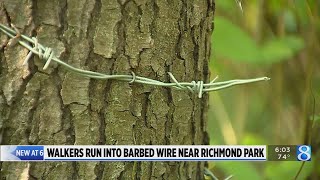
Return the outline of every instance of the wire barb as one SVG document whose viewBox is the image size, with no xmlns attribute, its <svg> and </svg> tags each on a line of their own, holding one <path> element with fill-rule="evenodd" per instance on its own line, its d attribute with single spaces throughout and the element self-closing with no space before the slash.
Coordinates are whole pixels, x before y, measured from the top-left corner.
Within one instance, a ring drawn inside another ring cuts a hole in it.
<svg viewBox="0 0 320 180">
<path fill-rule="evenodd" d="M 30 59 L 32 55 L 38 55 L 40 59 L 44 59 L 45 63 L 43 70 L 47 69 L 52 61 L 53 61 L 62 66 L 67 70 L 88 78 L 100 79 L 109 80 L 109 79 L 129 82 L 130 83 L 138 83 L 143 84 L 163 87 L 174 88 L 180 90 L 188 90 L 193 93 L 198 95 L 199 98 L 201 98 L 205 92 L 215 91 L 227 88 L 233 86 L 237 85 L 270 80 L 270 78 L 266 77 L 257 78 L 253 79 L 246 79 L 232 80 L 220 82 L 214 82 L 217 80 L 218 76 L 214 78 L 210 83 L 204 83 L 203 81 L 179 82 L 170 71 L 168 74 L 172 82 L 163 82 L 143 77 L 138 76 L 133 72 L 131 72 L 131 75 L 109 75 L 97 72 L 76 68 L 62 61 L 55 56 L 52 49 L 44 46 L 39 43 L 36 37 L 31 38 L 22 34 L 0 23 L 0 30 L 8 36 L 13 39 L 19 35 L 18 43 L 29 50 L 28 54 L 22 64 L 26 65 Z"/>
<path fill-rule="evenodd" d="M 132 76 L 132 80 L 128 83 L 130 84 L 134 83 L 136 79 L 136 76 L 134 72 L 132 70 L 131 72 Z"/>
</svg>

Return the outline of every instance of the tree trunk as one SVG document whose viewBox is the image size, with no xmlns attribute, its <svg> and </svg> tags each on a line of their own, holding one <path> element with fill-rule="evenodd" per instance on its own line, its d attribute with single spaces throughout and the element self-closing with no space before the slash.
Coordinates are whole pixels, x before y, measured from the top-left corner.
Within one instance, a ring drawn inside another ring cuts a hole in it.
<svg viewBox="0 0 320 180">
<path fill-rule="evenodd" d="M 188 145 L 208 143 L 206 110 L 208 99 L 206 93 L 201 100 L 190 92 L 112 80 L 105 81 L 85 78 L 71 73 L 54 63 L 46 70 L 41 70 L 45 62 L 34 56 L 27 66 L 22 64 L 28 52 L 23 46 L 5 44 L 6 36 L 1 32 L 0 39 L 3 47 L 0 53 L 0 127 L 3 131 L 1 144 L 60 145 L 163 145 Z M 132 1 L 120 0 L 1 0 L 0 21 L 4 24 L 13 24 L 25 35 L 37 37 L 40 43 L 54 49 L 55 55 L 67 63 L 79 68 L 110 74 L 128 74 L 132 71 L 138 75 L 166 82 L 170 81 L 167 72 L 172 72 L 179 81 L 190 82 L 194 80 L 208 81 L 208 63 L 211 47 L 210 43 L 214 8 L 214 0 L 185 0 L 181 1 L 169 0 L 136 0 Z M 1 162 L 1 179 L 18 179 L 24 177 L 32 179 L 203 179 L 205 162 L 40 162 Z"/>
</svg>

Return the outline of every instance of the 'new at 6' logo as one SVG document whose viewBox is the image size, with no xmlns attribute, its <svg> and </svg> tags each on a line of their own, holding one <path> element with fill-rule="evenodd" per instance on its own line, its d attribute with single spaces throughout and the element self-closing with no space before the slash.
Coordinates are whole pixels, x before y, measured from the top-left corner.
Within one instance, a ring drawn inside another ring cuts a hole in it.
<svg viewBox="0 0 320 180">
<path fill-rule="evenodd" d="M 297 160 L 300 161 L 311 161 L 311 146 L 307 145 L 301 145 L 299 146 L 298 144 L 297 149 Z"/>
</svg>

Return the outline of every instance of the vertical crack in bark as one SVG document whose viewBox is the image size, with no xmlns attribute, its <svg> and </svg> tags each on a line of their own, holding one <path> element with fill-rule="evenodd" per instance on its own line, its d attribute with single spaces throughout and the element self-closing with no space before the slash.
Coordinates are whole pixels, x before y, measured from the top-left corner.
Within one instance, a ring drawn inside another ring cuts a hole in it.
<svg viewBox="0 0 320 180">
<path fill-rule="evenodd" d="M 112 81 L 109 80 L 107 83 L 105 88 L 104 89 L 105 94 L 104 95 L 104 103 L 103 103 L 104 105 L 99 114 L 100 114 L 101 121 L 100 122 L 101 125 L 100 130 L 100 139 L 101 143 L 106 144 L 106 123 L 105 114 L 107 113 L 108 99 L 108 93 L 110 92 L 111 86 Z"/>
<path fill-rule="evenodd" d="M 37 14 L 36 8 L 37 10 L 37 0 L 31 0 L 32 5 L 31 12 L 31 16 L 34 18 L 32 19 L 34 24 L 35 24 L 35 31 L 37 26 L 38 25 L 35 17 L 39 16 Z"/>
<path fill-rule="evenodd" d="M 28 138 L 27 142 L 32 145 L 33 144 L 37 145 L 38 143 L 38 137 L 37 135 L 37 139 L 35 139 L 35 142 L 31 142 L 30 139 L 31 132 L 32 126 L 32 125 L 34 122 L 34 115 L 36 108 L 36 106 L 34 106 L 30 109 L 27 120 L 26 137 Z M 34 105 L 38 104 L 40 96 L 40 89 L 37 89 L 39 90 L 35 93 L 36 95 Z"/>
<path fill-rule="evenodd" d="M 138 17 L 139 15 L 138 22 L 138 27 L 139 33 L 143 33 L 142 28 L 141 30 L 141 25 L 142 11 L 141 6 L 137 5 L 137 4 L 134 0 L 135 5 L 136 4 L 138 8 Z M 140 65 L 141 59 L 141 54 L 143 53 L 144 49 L 143 47 L 140 52 L 139 50 L 139 53 L 137 59 L 137 67 L 141 66 Z M 131 66 L 131 63 L 130 64 Z"/>
<path fill-rule="evenodd" d="M 66 0 L 59 0 L 62 5 L 61 10 L 59 14 L 59 18 L 61 26 L 57 31 L 58 39 L 64 43 L 65 47 L 70 47 L 65 45 L 67 45 L 67 42 L 65 38 L 64 39 L 64 34 L 65 32 L 68 28 L 67 16 L 68 8 L 68 1 Z"/>
<path fill-rule="evenodd" d="M 0 2 L 0 15 L 2 16 L 1 21 L 3 20 L 5 22 L 1 22 L 4 24 L 8 26 L 11 24 L 10 16 L 9 16 L 8 12 L 5 7 L 3 2 Z M 4 50 L 7 45 L 9 41 L 9 37 L 7 37 L 7 36 L 3 34 L 0 36 L 1 38 L 2 44 L 0 44 L 0 49 L 2 53 L 2 55 L 4 54 Z M 0 67 L 0 76 L 1 74 L 1 65 Z M 3 41 L 2 39 L 3 37 L 4 39 Z M 0 61 L 1 63 L 1 59 Z"/>
<path fill-rule="evenodd" d="M 91 70 L 95 70 L 99 69 L 96 64 L 92 59 L 101 59 L 105 60 L 107 59 L 100 57 L 96 57 L 99 56 L 95 54 L 93 49 L 94 45 L 93 40 L 97 25 L 97 21 L 100 17 L 102 4 L 101 0 L 95 0 L 95 3 L 90 17 L 88 21 L 89 22 L 86 37 L 88 38 L 89 48 L 90 48 L 89 53 L 89 57 L 84 64 L 89 66 Z M 110 92 L 111 84 L 111 80 L 107 81 L 103 91 L 104 92 L 102 101 L 103 107 L 99 110 L 98 115 L 100 127 L 99 128 L 99 137 L 98 144 L 103 145 L 107 144 L 106 143 L 106 127 L 105 116 L 106 110 L 108 103 L 107 96 L 108 98 L 108 92 Z M 100 162 L 95 165 L 94 170 L 95 176 L 96 174 L 96 179 L 99 180 L 103 179 L 103 175 L 106 163 L 102 162 Z M 89 97 L 90 97 L 94 94 L 95 90 L 95 88 L 94 84 L 99 82 L 97 81 L 99 80 L 90 80 L 89 84 Z M 92 113 L 92 109 L 93 109 L 90 104 L 89 112 Z"/>
<path fill-rule="evenodd" d="M 66 144 L 70 144 L 71 145 L 75 144 L 75 137 L 74 124 L 71 117 L 71 112 L 68 106 L 62 106 L 63 108 L 62 110 L 63 114 L 62 118 L 64 122 L 64 127 L 66 128 L 65 130 L 66 140 Z"/>
<path fill-rule="evenodd" d="M 191 133 L 192 145 L 195 145 L 196 143 L 196 135 L 197 131 L 196 122 L 197 119 L 196 114 L 195 112 L 197 111 L 196 106 L 197 97 L 193 96 L 191 99 L 192 105 L 192 115 L 190 119 L 192 120 L 190 120 L 191 122 Z"/>
<path fill-rule="evenodd" d="M 148 179 L 152 179 L 153 175 L 152 177 L 153 166 L 154 168 L 154 162 L 151 161 L 150 163 L 149 170 L 148 168 L 149 174 L 148 172 L 149 176 Z"/>
<path fill-rule="evenodd" d="M 60 129 L 58 129 L 54 134 L 53 132 L 53 136 L 60 132 L 65 131 L 65 135 L 67 135 L 65 129 L 66 125 L 71 122 L 67 121 L 69 119 L 66 119 L 62 118 L 67 116 L 63 113 L 67 111 L 65 111 L 65 107 L 62 100 L 61 93 L 62 87 L 62 83 L 61 85 L 62 80 L 59 75 L 58 72 L 58 68 L 55 68 L 52 74 L 53 83 L 54 82 L 58 90 L 57 91 L 57 96 L 59 97 L 59 101 L 62 114 L 60 115 L 62 116 L 60 124 L 61 124 Z M 73 142 L 74 144 L 74 141 Z"/>
<path fill-rule="evenodd" d="M 142 28 L 141 30 L 141 25 L 142 11 L 140 4 L 139 6 L 135 1 L 133 2 L 137 5 L 138 9 L 138 14 L 139 18 L 138 19 L 138 27 L 139 33 L 143 33 Z"/>
<path fill-rule="evenodd" d="M 165 144 L 169 145 L 170 143 L 170 132 L 172 131 L 173 121 L 173 114 L 175 110 L 175 107 L 173 101 L 172 89 L 170 88 L 165 88 L 167 93 L 168 100 L 169 112 L 167 114 L 167 121 L 165 123 Z M 170 70 L 170 66 L 167 65 L 166 67 L 166 71 L 169 72 Z M 168 75 L 167 77 L 167 81 L 168 83 L 170 79 Z"/>
<path fill-rule="evenodd" d="M 79 179 L 79 169 L 77 164 L 79 163 L 75 162 L 70 162 L 72 163 L 73 171 L 72 175 L 72 179 Z"/>
<path fill-rule="evenodd" d="M 150 35 L 152 39 L 155 39 L 154 36 L 156 33 L 156 24 L 155 26 L 156 20 L 159 16 L 159 8 L 156 2 L 156 0 L 151 0 L 151 2 L 154 14 L 154 19 L 153 17 L 152 21 L 150 25 Z"/>
<path fill-rule="evenodd" d="M 2 76 L 4 75 L 3 71 L 3 67 L 1 66 L 4 64 L 3 60 L 4 62 L 2 54 L 3 55 L 4 54 L 4 50 L 5 46 L 4 44 L 3 49 L 0 45 L 0 84 L 3 84 Z M 2 89 L 1 90 L 2 92 Z"/>
<path fill-rule="evenodd" d="M 178 172 L 178 175 L 177 179 L 181 179 L 181 177 L 185 177 L 181 175 L 183 174 L 182 169 L 184 169 L 185 162 L 183 161 L 179 162 L 181 163 L 177 163 L 178 169 L 177 174 Z"/>
<path fill-rule="evenodd" d="M 182 43 L 182 38 L 183 34 L 187 31 L 187 4 L 185 0 L 182 1 L 182 6 L 180 12 L 180 18 L 178 20 L 179 29 L 178 42 L 175 47 L 175 49 L 177 56 L 180 60 L 186 60 L 182 57 L 181 53 Z"/>
<path fill-rule="evenodd" d="M 199 43 L 204 43 L 206 42 L 201 42 L 201 30 L 197 31 L 199 29 L 201 29 L 201 25 L 193 25 L 191 28 L 192 40 L 194 45 L 194 49 L 193 54 L 194 65 L 193 69 L 195 70 L 194 77 L 192 77 L 196 80 L 202 80 L 203 76 L 199 70 L 198 66 L 200 62 L 199 63 L 200 59 L 199 54 L 201 50 L 200 47 Z M 195 139 L 200 137 L 196 137 L 196 135 L 202 135 L 203 131 L 201 131 L 203 127 L 198 127 L 201 123 L 202 120 L 200 116 L 199 118 L 197 112 L 201 111 L 201 102 L 199 102 L 198 98 L 194 96 L 193 96 L 192 100 L 193 104 L 193 110 L 191 124 L 192 122 L 192 132 L 193 130 L 192 140 L 194 144 L 198 144 L 200 142 L 199 141 Z M 196 170 L 196 177 L 201 177 L 201 168 Z M 196 167 L 200 167 L 201 163 L 202 162 L 197 162 L 197 163 Z M 192 10 L 190 11 L 194 12 L 194 6 L 192 6 Z M 198 124 L 197 121 L 201 121 Z M 200 131 L 200 132 L 197 131 L 201 130 Z"/>
<path fill-rule="evenodd" d="M 93 9 L 91 13 L 90 19 L 88 20 L 89 24 L 88 23 L 88 28 L 86 36 L 88 37 L 89 49 L 90 47 L 89 53 L 89 57 L 86 62 L 85 65 L 89 64 L 90 67 L 89 59 L 94 59 L 94 54 L 95 56 L 93 49 L 94 45 L 93 40 L 97 24 L 97 19 L 101 18 L 100 17 L 101 5 L 101 0 L 95 0 L 95 4 Z"/>
<path fill-rule="evenodd" d="M 205 42 L 206 43 L 205 48 L 205 53 L 206 59 L 208 59 L 205 63 L 203 67 L 204 81 L 204 82 L 208 82 L 208 81 L 210 77 L 209 66 L 209 62 L 211 54 L 211 34 L 213 30 L 214 26 L 213 22 L 211 20 L 214 15 L 215 11 L 215 1 L 209 0 L 207 0 L 207 8 L 206 19 L 209 20 L 204 23 L 204 28 L 206 29 L 206 33 Z M 203 128 L 204 134 L 203 140 L 204 144 L 210 144 L 209 135 L 207 131 L 207 123 L 208 119 L 207 115 L 208 109 L 209 94 L 207 93 L 208 94 L 204 94 L 204 101 L 202 101 L 201 110 L 201 125 L 204 129 Z"/>
<path fill-rule="evenodd" d="M 150 92 L 146 92 L 145 94 L 144 92 L 144 100 L 142 106 L 142 116 L 144 123 L 145 127 L 148 127 L 148 122 L 147 122 L 148 120 L 147 115 L 148 109 L 150 102 L 149 98 L 150 94 Z"/>
<path fill-rule="evenodd" d="M 90 54 L 93 53 L 93 40 L 97 24 L 98 21 L 97 21 L 100 17 L 101 8 L 102 4 L 101 5 L 101 0 L 95 0 L 95 4 L 90 17 L 92 18 L 87 22 L 89 22 L 88 26 L 87 35 L 89 40 L 90 48 Z"/>
<path fill-rule="evenodd" d="M 1 104 L 0 108 L 1 106 L 0 113 L 0 121 L 1 119 L 0 124 L 0 145 L 4 144 L 8 144 L 3 140 L 5 140 L 4 135 L 5 125 L 4 127 L 5 123 L 6 119 L 7 121 L 6 112 L 9 111 L 10 111 L 8 104 L 5 102 L 5 98 L 3 93 L 1 89 L 0 91 L 0 106 Z M 0 161 L 0 169 L 1 167 L 2 161 L 1 163 Z"/>
<path fill-rule="evenodd" d="M 100 135 L 99 142 L 100 145 L 105 145 L 106 143 L 106 138 L 105 133 L 106 133 L 105 131 L 106 123 L 105 121 L 103 107 L 102 111 L 101 109 L 99 113 L 100 125 L 99 130 L 100 134 L 98 135 Z M 110 85 L 106 85 L 109 87 L 110 87 Z M 105 97 L 104 98 L 105 100 Z"/>
<path fill-rule="evenodd" d="M 206 18 L 207 18 L 211 19 L 213 16 L 215 12 L 215 0 L 207 0 L 207 5 L 208 9 L 206 14 Z M 210 35 L 211 35 L 212 30 L 211 28 Z"/>
<path fill-rule="evenodd" d="M 125 54 L 126 36 L 124 19 L 127 17 L 127 11 L 126 13 L 125 8 L 127 4 L 129 1 L 124 2 L 124 3 L 119 0 L 117 0 L 120 5 L 121 9 L 121 19 L 117 24 L 117 29 L 118 41 L 116 53 L 114 55 L 115 57 L 119 57 L 121 55 L 127 56 Z M 129 62 L 129 60 L 127 57 L 128 60 Z"/>
<path fill-rule="evenodd" d="M 105 114 L 104 109 L 105 111 L 105 106 L 100 110 L 99 115 L 100 124 L 99 131 L 99 144 L 101 145 L 105 145 L 106 143 L 106 135 L 105 137 L 106 131 L 105 133 L 106 127 L 105 129 L 106 125 L 104 114 Z M 103 162 L 99 162 L 95 167 L 95 172 L 97 179 L 97 180 L 101 180 L 103 177 L 103 172 L 105 167 L 105 163 Z M 107 85 L 105 89 L 108 87 L 110 87 L 110 83 L 109 85 Z M 104 99 L 106 98 L 105 96 Z"/>
<path fill-rule="evenodd" d="M 8 65 L 5 58 L 4 54 L 5 50 L 4 50 L 6 46 L 6 45 L 1 49 L 0 49 L 2 54 L 1 55 L 1 59 L 0 63 L 1 61 L 0 71 L 1 75 L 0 82 L 2 85 L 4 82 L 4 76 L 1 76 L 7 74 L 8 70 Z"/>
<path fill-rule="evenodd" d="M 201 101 L 200 108 L 200 113 L 201 117 L 200 118 L 200 122 L 202 129 L 202 130 L 204 133 L 203 140 L 203 144 L 209 144 L 209 142 L 207 130 L 207 123 L 206 123 L 208 120 L 207 115 L 208 107 L 208 103 L 209 95 L 207 94 L 203 94 L 203 101 Z M 204 55 L 206 56 L 203 67 L 203 81 L 206 83 L 210 77 L 209 72 L 209 62 L 211 46 L 210 41 L 210 36 L 206 35 L 205 38 L 205 43 Z M 206 24 L 202 27 L 207 29 L 205 30 L 208 31 L 208 25 L 207 26 Z M 208 60 L 208 61 L 206 60 L 207 58 Z"/>
<path fill-rule="evenodd" d="M 199 58 L 199 45 L 197 41 L 198 41 L 197 38 L 197 33 L 195 32 L 196 26 L 193 26 L 191 29 L 192 41 L 193 39 L 194 47 L 193 55 L 194 63 L 194 68 L 193 68 L 195 71 L 193 79 L 197 80 L 198 78 L 202 78 L 200 77 L 199 76 L 198 64 Z"/>
<path fill-rule="evenodd" d="M 2 7 L 3 7 L 3 10 L 5 14 L 6 18 L 8 24 L 6 25 L 10 26 L 11 24 L 11 18 L 8 12 L 5 7 L 3 2 L 0 2 Z"/>
</svg>

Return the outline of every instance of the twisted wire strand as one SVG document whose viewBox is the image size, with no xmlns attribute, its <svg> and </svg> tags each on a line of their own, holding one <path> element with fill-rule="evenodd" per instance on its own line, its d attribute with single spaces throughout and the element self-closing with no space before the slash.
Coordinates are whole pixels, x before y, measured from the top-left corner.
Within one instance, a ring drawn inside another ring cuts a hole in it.
<svg viewBox="0 0 320 180">
<path fill-rule="evenodd" d="M 29 37 L 20 33 L 18 39 L 19 44 L 28 49 L 29 51 L 23 63 L 25 65 L 27 64 L 32 55 L 38 55 L 40 59 L 44 60 L 45 64 L 43 70 L 47 69 L 51 63 L 53 61 L 60 65 L 64 67 L 65 69 L 85 77 L 96 79 L 102 79 L 107 80 L 109 79 L 122 81 L 126 81 L 130 83 L 137 83 L 149 85 L 173 88 L 180 90 L 187 90 L 198 95 L 199 98 L 202 98 L 203 93 L 207 92 L 220 90 L 226 88 L 237 85 L 269 80 L 271 79 L 267 77 L 263 77 L 251 79 L 238 79 L 220 82 L 214 82 L 217 80 L 218 76 L 208 83 L 204 83 L 203 81 L 180 82 L 175 78 L 171 72 L 167 72 L 172 82 L 163 82 L 139 76 L 138 76 L 133 72 L 131 72 L 131 75 L 110 75 L 92 71 L 76 68 L 66 63 L 54 56 L 54 52 L 51 48 L 41 45 L 36 37 Z M 0 30 L 4 33 L 11 38 L 15 38 L 18 33 L 14 30 L 0 23 Z"/>
</svg>

